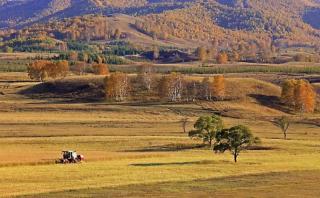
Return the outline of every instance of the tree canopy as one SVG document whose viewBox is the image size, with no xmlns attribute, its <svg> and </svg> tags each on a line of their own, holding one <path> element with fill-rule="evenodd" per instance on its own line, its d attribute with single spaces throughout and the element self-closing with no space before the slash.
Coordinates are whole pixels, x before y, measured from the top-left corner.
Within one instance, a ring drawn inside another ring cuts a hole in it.
<svg viewBox="0 0 320 198">
<path fill-rule="evenodd" d="M 242 150 L 244 150 L 253 143 L 258 141 L 258 139 L 254 137 L 251 131 L 248 127 L 242 125 L 238 125 L 233 127 L 229 129 L 225 129 L 218 131 L 217 132 L 215 137 L 216 141 L 214 145 L 213 150 L 216 152 L 222 152 L 222 153 L 228 150 L 231 152 L 234 158 L 234 162 L 237 162 L 237 158 Z"/>
<path fill-rule="evenodd" d="M 220 116 L 214 115 L 210 116 L 203 116 L 198 119 L 194 125 L 194 127 L 195 129 L 190 131 L 189 134 L 190 137 L 193 137 L 202 139 L 204 143 L 208 143 L 211 146 L 217 132 L 221 131 L 223 128 L 224 127 L 222 119 L 221 120 Z"/>
</svg>

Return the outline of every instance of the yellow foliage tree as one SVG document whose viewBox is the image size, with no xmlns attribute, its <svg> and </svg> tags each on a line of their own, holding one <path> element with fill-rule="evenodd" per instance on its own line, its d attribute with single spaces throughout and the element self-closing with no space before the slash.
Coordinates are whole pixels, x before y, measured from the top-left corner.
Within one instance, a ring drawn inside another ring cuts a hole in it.
<svg viewBox="0 0 320 198">
<path fill-rule="evenodd" d="M 228 54 L 224 52 L 222 52 L 218 54 L 217 59 L 217 63 L 220 64 L 224 64 L 228 63 Z"/>
<path fill-rule="evenodd" d="M 298 80 L 296 84 L 295 91 L 294 90 L 295 98 L 295 107 L 298 111 L 307 113 L 311 113 L 314 112 L 316 99 L 316 94 L 312 86 L 308 81 L 304 80 Z"/>
<path fill-rule="evenodd" d="M 109 77 L 106 77 L 105 82 L 105 87 L 106 97 L 117 101 L 124 101 L 125 99 L 129 94 L 129 79 L 127 74 L 119 72 L 114 72 L 116 73 L 112 73 Z"/>
<path fill-rule="evenodd" d="M 297 110 L 301 112 L 310 113 L 314 112 L 316 104 L 316 94 L 314 89 L 310 83 L 308 81 L 304 80 L 287 80 L 282 84 L 282 88 L 281 101 L 288 106 L 292 106 Z"/>
<path fill-rule="evenodd" d="M 214 77 L 212 82 L 210 84 L 210 90 L 212 94 L 215 98 L 222 99 L 224 98 L 225 94 L 225 80 L 223 75 L 218 75 Z"/>
<path fill-rule="evenodd" d="M 160 79 L 159 90 L 159 95 L 161 98 L 165 98 L 171 101 L 178 101 L 182 99 L 183 89 L 183 84 L 184 82 L 183 75 L 179 73 L 171 73 L 171 74 L 163 76 L 161 80 Z"/>
<path fill-rule="evenodd" d="M 207 60 L 208 56 L 207 58 L 208 53 L 207 55 L 207 50 L 203 47 L 199 47 L 198 49 L 197 47 L 196 54 L 197 55 L 199 60 L 202 61 L 203 61 Z"/>
<path fill-rule="evenodd" d="M 102 63 L 100 64 L 95 64 L 92 66 L 93 70 L 93 73 L 97 75 L 108 75 L 110 73 L 107 65 L 106 64 L 102 64 Z"/>
<path fill-rule="evenodd" d="M 295 104 L 295 92 L 296 82 L 297 84 L 296 80 L 292 79 L 287 79 L 289 80 L 285 80 L 282 84 L 281 101 L 283 103 L 289 106 L 294 106 Z"/>
</svg>

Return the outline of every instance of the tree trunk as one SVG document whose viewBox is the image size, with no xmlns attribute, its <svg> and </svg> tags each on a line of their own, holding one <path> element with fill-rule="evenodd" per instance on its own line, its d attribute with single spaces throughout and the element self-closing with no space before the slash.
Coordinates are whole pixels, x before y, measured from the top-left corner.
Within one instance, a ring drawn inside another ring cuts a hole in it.
<svg viewBox="0 0 320 198">
<path fill-rule="evenodd" d="M 237 160 L 237 156 L 238 156 L 235 152 L 234 157 L 234 161 L 236 164 Z"/>
<path fill-rule="evenodd" d="M 285 141 L 287 138 L 287 134 L 288 133 L 284 132 L 284 137 Z"/>
</svg>

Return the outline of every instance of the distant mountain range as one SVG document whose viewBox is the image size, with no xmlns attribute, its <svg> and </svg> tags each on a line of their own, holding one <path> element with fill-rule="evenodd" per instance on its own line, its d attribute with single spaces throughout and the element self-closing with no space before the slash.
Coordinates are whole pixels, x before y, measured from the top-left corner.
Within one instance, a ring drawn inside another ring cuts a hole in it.
<svg viewBox="0 0 320 198">
<path fill-rule="evenodd" d="M 279 46 L 285 42 L 286 44 L 305 45 L 320 45 L 320 0 L 0 0 L 0 28 L 5 29 L 11 28 L 16 29 L 30 27 L 35 24 L 55 21 L 66 18 L 75 17 L 91 14 L 105 15 L 120 14 L 130 15 L 142 23 L 136 27 L 139 31 L 154 37 L 166 39 L 168 36 L 174 38 L 190 40 L 213 40 L 217 38 L 220 40 L 230 40 L 231 37 L 236 42 L 249 39 L 256 40 L 269 40 L 277 42 Z"/>
</svg>

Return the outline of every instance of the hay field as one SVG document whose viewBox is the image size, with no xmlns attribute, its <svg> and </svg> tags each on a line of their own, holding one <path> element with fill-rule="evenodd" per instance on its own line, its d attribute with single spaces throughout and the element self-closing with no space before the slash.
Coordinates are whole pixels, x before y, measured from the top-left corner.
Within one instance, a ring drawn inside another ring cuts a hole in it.
<svg viewBox="0 0 320 198">
<path fill-rule="evenodd" d="M 319 113 L 311 115 L 290 115 L 277 106 L 275 99 L 280 93 L 279 87 L 271 83 L 250 78 L 241 78 L 234 76 L 228 79 L 228 94 L 240 96 L 237 100 L 212 103 L 208 102 L 199 102 L 192 104 L 165 104 L 161 103 L 139 104 L 132 103 L 120 104 L 110 104 L 104 101 L 67 103 L 65 98 L 49 98 L 24 95 L 20 91 L 36 85 L 32 82 L 11 82 L 9 87 L 1 91 L 5 94 L 0 96 L 0 197 L 123 197 L 201 197 L 221 196 L 226 197 L 300 197 L 315 197 L 319 196 L 320 162 L 320 142 Z M 187 128 L 192 129 L 193 122 L 201 115 L 209 115 L 217 111 L 221 112 L 226 126 L 241 124 L 248 125 L 256 136 L 262 138 L 262 144 L 259 148 L 241 153 L 238 164 L 233 164 L 231 153 L 215 154 L 210 149 L 201 146 L 201 141 L 188 138 L 182 129 L 181 118 L 189 118 Z M 85 162 L 81 164 L 69 165 L 54 164 L 55 160 L 60 157 L 60 151 L 73 148 L 85 156 Z M 294 121 L 290 127 L 287 140 L 283 140 L 281 131 L 270 122 L 271 118 L 283 115 L 290 116 Z"/>
</svg>

